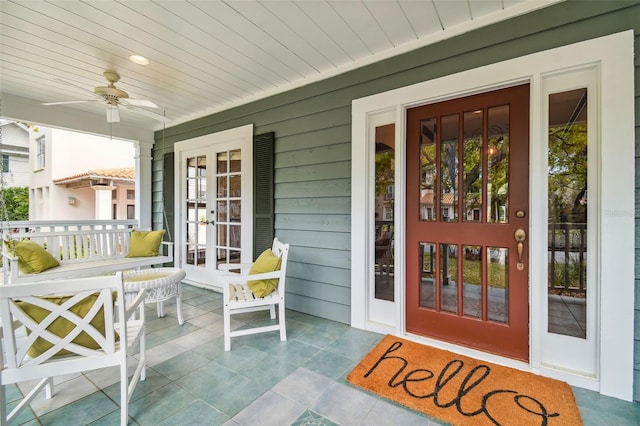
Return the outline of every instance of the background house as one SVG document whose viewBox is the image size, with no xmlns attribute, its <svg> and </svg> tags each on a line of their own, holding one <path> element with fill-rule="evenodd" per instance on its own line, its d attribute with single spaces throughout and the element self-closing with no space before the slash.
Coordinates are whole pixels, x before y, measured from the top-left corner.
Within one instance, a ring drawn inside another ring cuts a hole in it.
<svg viewBox="0 0 640 426">
<path fill-rule="evenodd" d="M 135 210 L 135 189 L 134 148 L 131 142 L 41 126 L 34 126 L 30 129 L 29 138 L 31 169 L 29 182 L 30 200 L 30 220 L 59 220 L 122 219 L 133 218 Z"/>
<path fill-rule="evenodd" d="M 29 129 L 25 124 L 8 120 L 0 120 L 0 131 L 2 147 L 2 168 L 4 184 L 8 187 L 28 187 L 31 171 L 29 160 Z"/>
</svg>

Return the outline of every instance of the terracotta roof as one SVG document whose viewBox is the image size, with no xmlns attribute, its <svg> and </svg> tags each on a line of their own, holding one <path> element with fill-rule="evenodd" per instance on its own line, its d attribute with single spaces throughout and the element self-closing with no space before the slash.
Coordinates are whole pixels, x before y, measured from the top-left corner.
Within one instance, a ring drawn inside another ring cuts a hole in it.
<svg viewBox="0 0 640 426">
<path fill-rule="evenodd" d="M 433 195 L 434 195 L 432 190 L 426 190 L 421 197 L 420 204 L 433 205 Z M 441 204 L 444 205 L 453 205 L 454 201 L 454 193 L 446 193 L 442 195 Z"/>
<path fill-rule="evenodd" d="M 129 168 L 95 169 L 86 172 L 62 178 L 54 179 L 53 183 L 57 185 L 64 184 L 69 184 L 81 181 L 94 181 L 98 182 L 108 180 L 128 181 L 135 182 L 135 168 Z"/>
</svg>

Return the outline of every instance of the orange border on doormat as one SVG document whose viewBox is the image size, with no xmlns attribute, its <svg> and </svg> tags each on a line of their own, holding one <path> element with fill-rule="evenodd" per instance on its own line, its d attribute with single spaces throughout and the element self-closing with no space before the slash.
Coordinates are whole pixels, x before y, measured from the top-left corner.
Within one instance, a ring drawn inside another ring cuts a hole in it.
<svg viewBox="0 0 640 426">
<path fill-rule="evenodd" d="M 394 336 L 388 335 L 348 374 L 347 381 L 355 385 L 432 417 L 458 425 L 540 425 L 557 426 L 583 425 L 572 390 L 568 383 L 499 365 L 481 361 L 465 356 L 423 345 Z"/>
</svg>

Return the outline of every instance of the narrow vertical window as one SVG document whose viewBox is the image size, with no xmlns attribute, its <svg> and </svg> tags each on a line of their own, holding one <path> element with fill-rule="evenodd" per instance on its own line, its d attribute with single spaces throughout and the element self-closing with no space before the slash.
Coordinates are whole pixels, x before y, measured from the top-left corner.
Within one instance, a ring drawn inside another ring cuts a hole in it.
<svg viewBox="0 0 640 426">
<path fill-rule="evenodd" d="M 37 161 L 36 168 L 39 169 L 44 169 L 46 164 L 46 141 L 44 136 L 43 136 L 39 138 L 38 138 L 36 144 L 37 142 L 37 154 L 36 163 Z"/>
<path fill-rule="evenodd" d="M 375 298 L 394 302 L 394 285 L 393 281 L 394 271 L 394 255 L 393 251 L 394 233 L 394 219 L 393 215 L 395 194 L 395 124 L 376 127 L 375 152 L 375 243 Z"/>
<path fill-rule="evenodd" d="M 548 231 L 548 332 L 582 338 L 586 338 L 587 297 L 587 207 L 588 199 L 587 176 L 587 88 L 549 94 L 548 163 L 548 214 L 549 218 Z"/>
</svg>

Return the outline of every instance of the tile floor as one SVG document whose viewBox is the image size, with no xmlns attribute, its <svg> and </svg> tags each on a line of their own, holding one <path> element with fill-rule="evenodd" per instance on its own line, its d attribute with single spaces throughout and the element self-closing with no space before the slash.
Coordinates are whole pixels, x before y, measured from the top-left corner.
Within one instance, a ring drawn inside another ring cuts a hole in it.
<svg viewBox="0 0 640 426">
<path fill-rule="evenodd" d="M 147 351 L 148 364 L 146 381 L 138 385 L 130 405 L 131 424 L 148 425 L 345 425 L 429 425 L 441 423 L 422 414 L 406 409 L 353 387 L 345 382 L 345 377 L 357 362 L 381 339 L 381 335 L 351 328 L 346 325 L 291 311 L 287 313 L 288 342 L 280 342 L 277 333 L 273 333 L 233 338 L 231 352 L 223 352 L 221 294 L 184 285 L 183 313 L 187 322 L 182 327 L 177 324 L 174 300 L 165 303 L 165 318 L 157 319 L 154 306 L 148 306 Z M 56 395 L 50 400 L 45 400 L 43 392 L 32 404 L 31 409 L 22 413 L 17 424 L 36 425 L 117 425 L 119 421 L 119 392 L 117 371 L 97 371 L 81 375 L 57 378 Z M 581 389 L 574 390 L 585 425 L 640 425 L 640 404 L 624 402 Z M 247 314 L 242 320 L 259 322 L 268 314 L 262 313 Z M 15 401 L 19 390 L 14 386 L 8 390 L 8 401 Z M 237 321 L 232 326 L 241 327 L 244 321 Z"/>
</svg>

